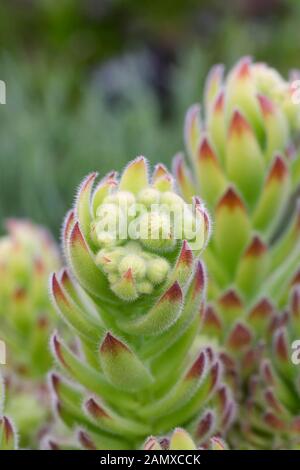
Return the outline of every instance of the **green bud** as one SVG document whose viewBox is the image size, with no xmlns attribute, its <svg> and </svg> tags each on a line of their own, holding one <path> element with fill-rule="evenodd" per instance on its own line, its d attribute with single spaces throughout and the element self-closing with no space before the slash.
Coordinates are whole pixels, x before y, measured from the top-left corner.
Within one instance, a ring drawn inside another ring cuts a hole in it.
<svg viewBox="0 0 300 470">
<path fill-rule="evenodd" d="M 146 271 L 146 267 L 145 263 L 141 257 L 137 255 L 131 254 L 130 254 L 126 256 L 120 261 L 119 268 L 119 272 L 121 275 L 125 274 L 130 268 L 134 279 L 139 280 L 143 279 L 145 275 Z"/>
<path fill-rule="evenodd" d="M 167 277 L 168 273 L 170 269 L 169 263 L 164 259 L 162 258 L 156 258 L 151 260 L 150 260 L 147 265 L 147 276 L 148 278 L 154 285 L 162 283 Z"/>
<path fill-rule="evenodd" d="M 173 236 L 171 223 L 170 219 L 166 214 L 157 212 L 150 212 L 152 213 L 147 213 L 141 216 L 139 223 L 141 242 L 145 248 L 152 251 L 156 251 L 160 252 L 173 250 L 175 246 L 176 242 Z"/>
<path fill-rule="evenodd" d="M 145 205 L 147 207 L 149 207 L 154 204 L 158 204 L 160 201 L 160 192 L 156 189 L 150 188 L 146 188 L 139 193 L 137 199 L 138 203 Z"/>
</svg>

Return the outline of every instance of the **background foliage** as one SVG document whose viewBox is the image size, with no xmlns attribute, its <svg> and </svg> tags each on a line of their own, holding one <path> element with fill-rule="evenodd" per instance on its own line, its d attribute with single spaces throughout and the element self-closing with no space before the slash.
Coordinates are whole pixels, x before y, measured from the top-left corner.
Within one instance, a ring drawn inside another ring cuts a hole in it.
<svg viewBox="0 0 300 470">
<path fill-rule="evenodd" d="M 61 0 L 57 2 L 49 0 L 2 0 L 0 7 L 0 79 L 7 83 L 7 104 L 0 107 L 0 218 L 13 215 L 33 218 L 36 222 L 45 224 L 58 234 L 62 217 L 71 201 L 74 187 L 86 173 L 97 168 L 103 175 L 113 167 L 120 168 L 136 155 L 143 153 L 153 162 L 162 161 L 169 163 L 174 153 L 182 148 L 182 125 L 185 108 L 194 101 L 199 101 L 203 78 L 212 64 L 221 61 L 231 66 L 240 55 L 251 54 L 258 60 L 267 61 L 284 73 L 299 64 L 300 44 L 299 36 L 300 4 L 295 0 L 229 0 L 225 2 L 214 0 L 168 0 L 161 2 L 130 0 Z"/>
</svg>

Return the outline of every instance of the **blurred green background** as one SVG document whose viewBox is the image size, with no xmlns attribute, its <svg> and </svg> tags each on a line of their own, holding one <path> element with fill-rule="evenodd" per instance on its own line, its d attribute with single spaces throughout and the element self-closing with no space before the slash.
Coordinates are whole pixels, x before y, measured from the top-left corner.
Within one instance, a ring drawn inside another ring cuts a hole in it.
<svg viewBox="0 0 300 470">
<path fill-rule="evenodd" d="M 7 89 L 7 105 L 0 105 L 0 219 L 9 216 L 29 217 L 48 226 L 57 236 L 64 212 L 71 204 L 75 187 L 88 172 L 96 169 L 103 175 L 113 168 L 120 169 L 131 159 L 140 154 L 147 156 L 152 163 L 162 161 L 169 164 L 174 153 L 183 148 L 182 125 L 186 108 L 195 101 L 200 101 L 203 80 L 212 64 L 219 61 L 231 66 L 241 55 L 249 54 L 260 60 L 269 62 L 286 75 L 291 68 L 300 68 L 300 2 L 296 0 L 167 0 L 0 0 L 0 79 L 5 81 Z"/>
</svg>

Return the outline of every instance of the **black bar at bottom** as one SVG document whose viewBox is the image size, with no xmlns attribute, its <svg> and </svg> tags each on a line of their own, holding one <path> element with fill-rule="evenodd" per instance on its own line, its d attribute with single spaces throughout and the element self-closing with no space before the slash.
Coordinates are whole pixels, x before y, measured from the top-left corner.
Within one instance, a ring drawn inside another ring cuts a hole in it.
<svg viewBox="0 0 300 470">
<path fill-rule="evenodd" d="M 57 463 L 69 465 L 69 468 L 81 466 L 87 470 L 96 468 L 100 468 L 104 465 L 117 466 L 134 469 L 142 466 L 146 468 L 150 465 L 197 465 L 201 468 L 208 468 L 218 465 L 229 465 L 235 467 L 237 466 L 243 470 L 245 466 L 250 466 L 255 470 L 253 466 L 266 463 L 268 466 L 277 465 L 299 467 L 300 461 L 300 453 L 296 451 L 202 451 L 162 451 L 160 452 L 134 451 L 42 451 L 21 450 L 17 451 L 2 451 L 0 457 L 0 467 L 7 470 L 9 464 L 14 465 L 19 463 L 23 468 L 28 464 L 38 464 L 40 469 L 51 468 Z"/>
</svg>

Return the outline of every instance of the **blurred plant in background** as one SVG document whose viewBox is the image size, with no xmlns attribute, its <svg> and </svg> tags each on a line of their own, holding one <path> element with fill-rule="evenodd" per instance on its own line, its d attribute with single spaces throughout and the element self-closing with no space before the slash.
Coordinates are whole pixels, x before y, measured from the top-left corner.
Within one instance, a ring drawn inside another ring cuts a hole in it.
<svg viewBox="0 0 300 470">
<path fill-rule="evenodd" d="M 193 171 L 193 178 L 180 155 L 175 159 L 174 168 L 181 191 L 188 201 L 193 193 L 200 195 L 207 203 L 213 217 L 214 227 L 212 240 L 204 256 L 210 280 L 204 328 L 210 338 L 217 338 L 221 347 L 224 363 L 234 384 L 241 404 L 239 418 L 245 442 L 241 441 L 241 429 L 236 435 L 235 446 L 274 448 L 294 447 L 300 440 L 300 424 L 299 375 L 296 365 L 291 363 L 291 344 L 299 332 L 299 292 L 294 286 L 299 283 L 300 256 L 299 237 L 299 209 L 293 197 L 300 185 L 300 154 L 299 150 L 300 106 L 293 102 L 291 83 L 283 79 L 276 70 L 260 63 L 254 63 L 246 56 L 224 77 L 224 68 L 220 65 L 214 67 L 208 76 L 205 88 L 203 110 L 197 104 L 188 110 L 185 127 L 185 139 Z M 264 386 L 258 377 L 261 371 L 263 378 Z M 286 315 L 285 309 L 290 309 L 290 315 Z M 265 358 L 260 372 L 262 357 Z"/>
<path fill-rule="evenodd" d="M 12 219 L 6 222 L 7 234 L 0 239 L 0 338 L 6 342 L 7 356 L 7 363 L 3 370 L 7 391 L 6 410 L 13 418 L 19 428 L 21 445 L 37 445 L 37 436 L 43 426 L 47 429 L 47 421 L 50 417 L 49 398 L 46 385 L 46 374 L 52 364 L 49 348 L 49 336 L 57 322 L 51 306 L 48 294 L 48 278 L 52 270 L 59 268 L 60 260 L 57 248 L 49 233 L 43 228 L 35 226 L 28 221 Z"/>
<path fill-rule="evenodd" d="M 4 0 L 0 5 L 1 79 L 7 83 L 7 104 L 0 107 L 0 218 L 11 215 L 28 217 L 49 227 L 57 234 L 61 219 L 72 198 L 72 189 L 82 176 L 100 164 L 104 173 L 112 166 L 122 167 L 126 162 L 126 155 L 144 154 L 153 162 L 170 160 L 172 155 L 180 146 L 180 127 L 182 114 L 189 104 L 198 98 L 206 70 L 221 58 L 225 64 L 230 64 L 245 53 L 255 55 L 256 59 L 270 61 L 284 73 L 297 63 L 300 52 L 298 37 L 300 5 L 295 1 L 266 0 L 255 2 L 249 0 L 221 2 L 213 1 L 178 0 L 161 4 L 131 0 L 84 1 L 64 0 L 59 2 L 39 1 Z"/>
<path fill-rule="evenodd" d="M 2 61 L 1 70 L 8 89 L 8 103 L 0 108 L 1 123 L 0 130 L 0 185 L 1 189 L 0 210 L 0 218 L 13 214 L 17 216 L 26 215 L 58 232 L 63 214 L 73 198 L 73 189 L 84 174 L 96 167 L 100 167 L 103 173 L 108 172 L 112 164 L 124 167 L 127 162 L 127 155 L 136 155 L 142 152 L 154 160 L 171 158 L 180 142 L 179 123 L 161 121 L 159 106 L 153 91 L 146 87 L 138 73 L 139 62 L 144 63 L 143 58 L 133 58 L 129 56 L 120 62 L 112 62 L 94 74 L 89 83 L 82 85 L 71 76 L 71 70 L 56 69 L 52 70 L 45 65 L 36 65 L 33 69 L 26 63 L 18 63 L 6 58 Z M 184 100 L 186 104 L 190 102 L 188 98 Z"/>
</svg>

